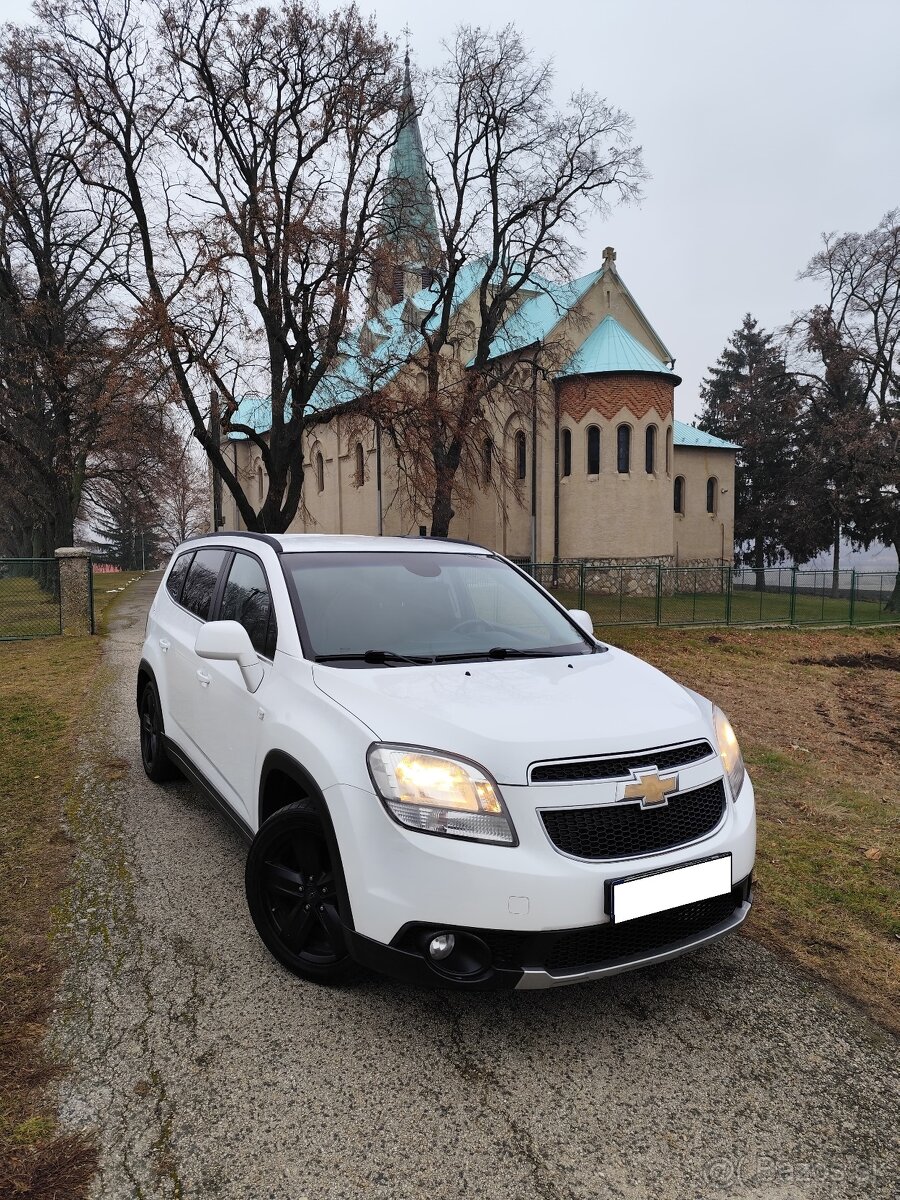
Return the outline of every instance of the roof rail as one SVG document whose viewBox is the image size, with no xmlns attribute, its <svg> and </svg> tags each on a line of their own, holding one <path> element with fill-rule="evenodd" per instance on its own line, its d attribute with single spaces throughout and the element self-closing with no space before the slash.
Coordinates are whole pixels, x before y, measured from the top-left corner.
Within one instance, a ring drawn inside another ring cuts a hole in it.
<svg viewBox="0 0 900 1200">
<path fill-rule="evenodd" d="M 218 530 L 213 533 L 203 533 L 193 535 L 184 540 L 188 542 L 201 539 L 222 537 L 227 538 L 245 538 L 264 542 L 272 548 L 279 554 L 283 553 L 283 546 L 277 538 L 270 534 L 260 533 L 250 531 L 226 530 Z"/>
<path fill-rule="evenodd" d="M 401 534 L 400 537 L 410 540 L 432 540 L 455 544 L 465 545 L 475 548 L 488 550 L 488 548 L 480 544 L 465 539 L 439 535 Z"/>
</svg>

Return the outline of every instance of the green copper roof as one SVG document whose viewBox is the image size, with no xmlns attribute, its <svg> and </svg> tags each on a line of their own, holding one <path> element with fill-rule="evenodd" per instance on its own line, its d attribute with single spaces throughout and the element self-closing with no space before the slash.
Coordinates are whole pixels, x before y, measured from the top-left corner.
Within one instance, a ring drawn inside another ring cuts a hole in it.
<svg viewBox="0 0 900 1200">
<path fill-rule="evenodd" d="M 634 372 L 658 374 L 668 377 L 677 383 L 681 380 L 670 368 L 658 359 L 632 335 L 613 316 L 607 315 L 560 371 L 560 376 L 566 376 L 618 372 Z"/>
<path fill-rule="evenodd" d="M 397 139 L 394 146 L 387 176 L 384 211 L 384 236 L 400 246 L 417 248 L 423 262 L 433 260 L 439 253 L 440 244 L 426 162 L 413 95 L 407 55 L 400 112 L 398 116 Z"/>
<path fill-rule="evenodd" d="M 602 276 L 603 268 L 575 280 L 562 283 L 554 283 L 543 280 L 535 280 L 541 290 L 524 301 L 518 310 L 507 319 L 495 337 L 491 349 L 491 358 L 498 358 L 512 351 L 543 342 L 564 317 Z"/>
<path fill-rule="evenodd" d="M 675 446 L 725 450 L 736 450 L 741 447 L 678 420 L 673 420 L 673 441 Z"/>
</svg>

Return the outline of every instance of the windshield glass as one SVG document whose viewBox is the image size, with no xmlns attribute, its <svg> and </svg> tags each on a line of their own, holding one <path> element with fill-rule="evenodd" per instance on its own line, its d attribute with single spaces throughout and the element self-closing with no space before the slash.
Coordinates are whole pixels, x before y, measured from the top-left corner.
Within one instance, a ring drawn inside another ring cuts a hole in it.
<svg viewBox="0 0 900 1200">
<path fill-rule="evenodd" d="M 507 564 L 486 554 L 378 552 L 286 553 L 282 560 L 297 597 L 310 650 L 316 658 L 373 653 L 368 664 L 347 658 L 346 665 L 403 665 L 395 656 L 417 660 L 490 657 L 514 657 L 522 653 L 577 654 L 591 653 L 594 648 L 537 587 Z"/>
</svg>

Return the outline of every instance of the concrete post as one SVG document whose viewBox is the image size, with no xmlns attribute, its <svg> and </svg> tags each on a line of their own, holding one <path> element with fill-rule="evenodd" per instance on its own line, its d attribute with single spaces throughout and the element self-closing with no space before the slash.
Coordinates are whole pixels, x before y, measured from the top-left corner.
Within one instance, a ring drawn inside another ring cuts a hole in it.
<svg viewBox="0 0 900 1200">
<path fill-rule="evenodd" d="M 59 561 L 59 572 L 62 634 L 67 635 L 86 635 L 92 633 L 92 582 L 89 567 L 90 551 L 79 547 L 64 547 L 56 549 L 55 556 Z"/>
</svg>

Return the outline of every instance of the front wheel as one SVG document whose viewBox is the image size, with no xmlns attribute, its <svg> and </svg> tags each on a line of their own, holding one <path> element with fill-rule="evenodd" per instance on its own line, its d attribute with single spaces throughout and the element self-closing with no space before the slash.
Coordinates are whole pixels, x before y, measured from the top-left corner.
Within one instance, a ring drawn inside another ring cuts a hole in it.
<svg viewBox="0 0 900 1200">
<path fill-rule="evenodd" d="M 292 973 L 312 981 L 331 984 L 345 981 L 353 972 L 355 966 L 347 951 L 337 903 L 336 869 L 319 819 L 309 801 L 301 800 L 279 809 L 262 825 L 251 846 L 246 863 L 245 882 L 248 905 L 256 930 L 271 953 Z"/>
</svg>

